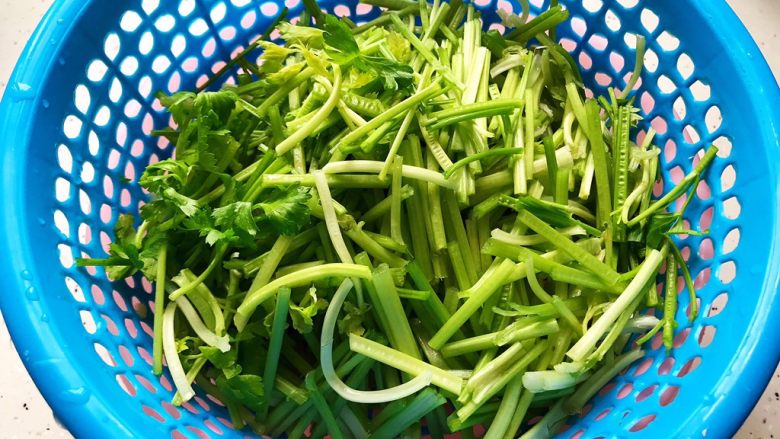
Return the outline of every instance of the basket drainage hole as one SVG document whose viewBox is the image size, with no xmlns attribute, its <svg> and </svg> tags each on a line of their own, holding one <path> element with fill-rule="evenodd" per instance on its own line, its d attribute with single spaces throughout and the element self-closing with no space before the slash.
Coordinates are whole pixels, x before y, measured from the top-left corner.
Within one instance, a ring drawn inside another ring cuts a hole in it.
<svg viewBox="0 0 780 439">
<path fill-rule="evenodd" d="M 660 399 L 660 406 L 666 406 L 672 403 L 675 399 L 679 393 L 680 388 L 677 386 L 670 386 L 664 390 L 661 394 Z"/>
<path fill-rule="evenodd" d="M 705 348 L 709 346 L 712 342 L 714 338 L 716 332 L 716 328 L 711 325 L 705 325 L 700 331 L 698 338 L 698 342 L 701 348 Z"/>
<path fill-rule="evenodd" d="M 651 414 L 646 416 L 642 418 L 633 425 L 629 430 L 631 432 L 637 432 L 642 430 L 655 420 L 656 416 L 655 414 Z"/>
</svg>

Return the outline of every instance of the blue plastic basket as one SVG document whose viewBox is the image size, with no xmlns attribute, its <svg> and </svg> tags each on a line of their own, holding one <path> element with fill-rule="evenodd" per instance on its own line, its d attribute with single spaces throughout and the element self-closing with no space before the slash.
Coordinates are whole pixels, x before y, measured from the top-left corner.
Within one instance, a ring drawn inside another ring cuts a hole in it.
<svg viewBox="0 0 780 439">
<path fill-rule="evenodd" d="M 156 90 L 191 89 L 267 27 L 282 5 L 274 1 L 230 0 L 57 1 L 47 15 L 24 52 L 0 108 L 0 187 L 0 265 L 5 286 L 0 304 L 21 357 L 59 419 L 79 438 L 242 437 L 246 433 L 233 430 L 219 401 L 203 393 L 181 408 L 171 406 L 171 380 L 151 374 L 151 286 L 139 277 L 120 285 L 110 283 L 100 270 L 77 270 L 74 257 L 102 254 L 118 214 L 137 211 L 145 195 L 134 182 L 148 163 L 168 156 L 173 148 L 149 135 L 152 128 L 166 126 L 169 121 L 153 97 Z M 711 230 L 710 236 L 681 239 L 699 288 L 702 316 L 691 325 L 680 324 L 672 357 L 666 355 L 655 338 L 649 356 L 606 387 L 561 437 L 729 437 L 739 426 L 762 391 L 780 356 L 780 346 L 774 338 L 780 311 L 777 294 L 780 260 L 778 229 L 780 92 L 756 45 L 723 0 L 578 0 L 561 2 L 572 11 L 572 22 L 558 30 L 564 44 L 584 68 L 584 79 L 594 92 L 605 93 L 607 86 L 623 87 L 634 59 L 634 33 L 648 37 L 647 67 L 637 92 L 646 121 L 658 131 L 665 179 L 678 180 L 708 143 L 720 146 L 720 157 L 687 213 L 690 225 Z M 378 14 L 378 9 L 355 2 L 324 0 L 322 6 L 361 23 Z M 476 1 L 487 25 L 499 27 L 496 7 L 518 10 L 517 4 L 501 0 Z M 294 18 L 303 9 L 300 0 L 285 0 Z M 684 323 L 687 300 L 683 295 L 678 319 Z M 531 0 L 537 12 L 543 2 Z"/>
</svg>

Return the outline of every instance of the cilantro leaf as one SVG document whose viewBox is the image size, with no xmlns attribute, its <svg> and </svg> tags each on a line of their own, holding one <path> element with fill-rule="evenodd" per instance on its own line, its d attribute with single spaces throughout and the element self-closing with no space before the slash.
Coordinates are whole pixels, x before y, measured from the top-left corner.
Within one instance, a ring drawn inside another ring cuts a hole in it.
<svg viewBox="0 0 780 439">
<path fill-rule="evenodd" d="M 237 356 L 237 350 L 233 349 L 227 352 L 222 352 L 217 348 L 209 346 L 200 346 L 199 348 L 204 357 L 213 365 L 217 368 L 221 369 L 223 373 L 228 380 L 240 374 L 242 370 L 240 365 L 236 364 Z"/>
<path fill-rule="evenodd" d="M 166 188 L 170 187 L 178 191 L 182 189 L 186 183 L 191 167 L 186 163 L 180 160 L 168 159 L 148 166 L 139 181 L 140 185 L 150 192 L 158 195 L 162 193 Z"/>
<path fill-rule="evenodd" d="M 375 72 L 383 81 L 385 90 L 409 90 L 413 85 L 413 71 L 411 66 L 395 62 L 388 59 L 379 57 L 366 56 L 360 58 L 361 65 L 367 69 Z"/>
<path fill-rule="evenodd" d="M 318 299 L 316 292 L 316 288 L 311 287 L 302 300 L 298 305 L 290 304 L 289 311 L 292 320 L 293 326 L 296 330 L 302 334 L 311 333 L 313 326 L 313 319 L 319 311 L 327 308 L 328 302 L 323 299 Z"/>
<path fill-rule="evenodd" d="M 209 346 L 200 346 L 200 350 L 204 357 L 210 361 L 216 368 L 222 369 L 230 366 L 235 363 L 237 356 L 237 351 L 233 349 L 227 352 L 221 352 L 218 348 Z"/>
<path fill-rule="evenodd" d="M 264 389 L 262 379 L 260 376 L 246 374 L 234 376 L 230 378 L 223 376 L 218 377 L 216 381 L 217 386 L 225 398 L 239 403 L 254 411 L 259 411 L 262 407 L 264 400 Z"/>
<path fill-rule="evenodd" d="M 178 208 L 185 215 L 189 217 L 195 215 L 199 207 L 197 201 L 179 193 L 172 187 L 167 187 L 162 193 L 162 198 Z"/>
<path fill-rule="evenodd" d="M 342 334 L 347 335 L 351 333 L 359 335 L 363 335 L 365 332 L 363 325 L 367 313 L 371 310 L 371 306 L 365 302 L 358 306 L 355 305 L 348 301 L 343 303 L 343 310 L 346 315 L 337 322 L 339 331 Z"/>
<path fill-rule="evenodd" d="M 299 232 L 301 228 L 309 223 L 311 214 L 308 202 L 311 196 L 308 188 L 298 186 L 294 186 L 279 192 L 267 200 L 256 204 L 255 207 L 261 209 L 264 214 L 264 218 L 271 226 L 277 232 L 284 235 L 293 235 Z"/>
<path fill-rule="evenodd" d="M 101 259 L 93 259 L 77 258 L 77 266 L 104 266 L 108 277 L 112 280 L 119 280 L 131 276 L 144 267 L 144 264 L 140 257 L 139 248 L 135 245 L 136 231 L 134 227 L 134 217 L 128 214 L 121 215 L 115 224 L 114 231 L 115 237 L 114 242 L 109 245 L 109 257 Z"/>
<path fill-rule="evenodd" d="M 252 203 L 239 201 L 227 205 L 214 210 L 212 214 L 215 220 L 215 224 L 222 230 L 227 230 L 231 229 L 235 232 L 237 236 L 250 237 L 254 237 L 257 233 L 257 227 L 252 212 Z"/>
<path fill-rule="evenodd" d="M 178 92 L 172 95 L 166 95 L 163 93 L 158 93 L 157 97 L 161 105 L 165 107 L 171 114 L 175 123 L 181 127 L 185 126 L 193 116 L 194 104 L 197 94 L 192 92 L 184 91 L 182 92 Z"/>
<path fill-rule="evenodd" d="M 324 41 L 326 54 L 336 63 L 343 66 L 353 64 L 357 69 L 373 74 L 375 78 L 382 81 L 385 90 L 408 90 L 413 84 L 413 71 L 411 66 L 399 63 L 386 58 L 375 56 L 362 56 L 358 45 L 350 29 L 338 18 L 328 15 L 325 19 L 325 27 Z"/>
<path fill-rule="evenodd" d="M 355 59 L 360 56 L 360 51 L 352 33 L 346 25 L 336 17 L 331 15 L 326 15 L 324 28 L 325 30 L 324 36 L 325 50 L 329 57 L 338 64 L 343 65 L 350 63 Z"/>
<path fill-rule="evenodd" d="M 199 167 L 206 170 L 213 170 L 217 162 L 216 157 L 222 155 L 226 147 L 234 144 L 230 131 L 223 127 L 229 126 L 231 113 L 235 110 L 239 95 L 229 89 L 217 92 L 203 92 L 196 95 L 193 100 L 192 95 L 184 95 L 178 99 L 182 103 L 171 103 L 177 109 L 170 109 L 180 129 L 176 144 L 177 158 L 190 165 Z"/>
<path fill-rule="evenodd" d="M 160 230 L 155 228 L 147 229 L 147 234 L 142 242 L 142 246 L 139 253 L 139 259 L 142 265 L 141 270 L 146 278 L 152 280 L 156 280 L 157 274 L 157 267 L 158 259 L 161 247 L 167 242 L 167 235 Z"/>
</svg>

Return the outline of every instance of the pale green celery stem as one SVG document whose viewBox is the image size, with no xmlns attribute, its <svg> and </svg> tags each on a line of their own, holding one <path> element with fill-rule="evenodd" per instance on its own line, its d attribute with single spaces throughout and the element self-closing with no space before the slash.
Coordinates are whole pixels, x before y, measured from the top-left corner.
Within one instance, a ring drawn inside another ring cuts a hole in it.
<svg viewBox="0 0 780 439">
<path fill-rule="evenodd" d="M 186 374 L 181 363 L 176 346 L 174 323 L 175 325 L 175 314 L 177 307 L 176 302 L 171 302 L 165 308 L 163 316 L 163 325 L 162 329 L 163 337 L 163 349 L 165 358 L 174 383 L 177 390 L 180 394 L 184 403 L 193 397 L 195 393 L 186 378 Z"/>
<path fill-rule="evenodd" d="M 486 439 L 502 439 L 506 433 L 511 422 L 520 400 L 520 396 L 523 391 L 522 380 L 522 376 L 517 376 L 510 381 L 500 403 L 499 409 L 493 421 L 490 425 L 484 437 Z"/>
<path fill-rule="evenodd" d="M 564 406 L 569 413 L 575 413 L 580 411 L 584 406 L 595 394 L 621 371 L 641 358 L 645 355 L 644 351 L 639 350 L 635 350 L 626 353 L 616 358 L 614 362 L 606 364 L 597 371 L 587 380 L 565 401 Z"/>
<path fill-rule="evenodd" d="M 428 150 L 442 169 L 446 171 L 453 166 L 453 163 L 440 143 L 427 129 L 425 126 L 427 119 L 421 115 L 418 116 L 419 122 L 419 129 L 428 147 Z M 431 169 L 430 166 L 427 168 Z"/>
<path fill-rule="evenodd" d="M 222 257 L 227 249 L 226 244 L 217 244 L 214 256 L 205 270 L 196 278 L 188 284 L 176 290 L 169 295 L 169 300 L 175 300 L 180 297 L 188 294 L 204 282 L 222 261 Z"/>
<path fill-rule="evenodd" d="M 349 174 L 341 175 L 329 174 L 324 177 L 329 187 L 355 189 L 384 189 L 389 185 L 389 181 L 381 181 L 377 175 L 365 175 Z M 313 174 L 305 174 L 301 175 L 293 174 L 264 174 L 261 179 L 263 189 L 284 186 L 296 185 L 296 184 L 307 187 L 312 187 L 316 186 Z"/>
<path fill-rule="evenodd" d="M 524 60 L 520 53 L 511 53 L 496 61 L 490 71 L 491 78 L 494 78 L 507 71 L 507 77 L 504 84 L 509 84 L 508 80 L 510 73 L 517 73 L 517 67 L 523 66 Z"/>
<path fill-rule="evenodd" d="M 386 266 L 381 266 L 374 271 L 372 280 L 376 293 L 376 299 L 380 302 L 374 304 L 377 308 L 377 312 L 381 312 L 385 314 L 385 318 L 389 325 L 389 333 L 387 334 L 393 347 L 403 353 L 419 360 L 421 357 L 413 334 L 408 319 L 404 318 L 398 319 L 399 316 L 404 316 L 405 312 L 397 291 L 391 276 L 389 270 Z"/>
<path fill-rule="evenodd" d="M 661 250 L 653 250 L 644 261 L 640 270 L 624 291 L 606 310 L 598 319 L 567 353 L 568 357 L 575 361 L 582 361 L 590 353 L 601 338 L 624 311 L 637 297 L 645 291 L 645 286 L 656 274 L 668 251 L 666 244 Z"/>
<path fill-rule="evenodd" d="M 422 41 L 426 41 L 432 38 L 435 33 L 439 31 L 446 17 L 450 11 L 450 4 L 446 3 L 441 3 L 437 9 L 432 13 L 432 17 L 428 26 L 424 26 L 425 32 L 423 36 Z"/>
<path fill-rule="evenodd" d="M 504 170 L 476 179 L 476 189 L 479 191 L 490 191 L 491 195 L 496 190 L 507 186 L 511 186 L 513 182 L 513 174 L 508 170 Z M 573 159 L 570 151 L 567 147 L 563 147 L 556 150 L 556 159 L 560 167 L 571 167 L 573 164 Z M 546 158 L 535 159 L 533 170 L 534 176 L 541 175 L 546 175 L 547 169 Z"/>
<path fill-rule="evenodd" d="M 524 155 L 525 173 L 528 178 L 533 174 L 534 163 L 535 135 L 536 125 L 535 127 L 536 109 L 536 98 L 533 89 L 526 89 L 524 97 L 525 101 L 525 110 L 524 125 L 525 137 L 523 146 L 524 148 Z"/>
<path fill-rule="evenodd" d="M 370 223 L 381 219 L 391 208 L 393 195 L 387 197 L 366 211 L 360 219 L 366 223 Z M 400 196 L 402 201 L 412 197 L 415 193 L 414 189 L 409 185 L 403 185 L 401 188 L 401 192 Z M 439 186 L 433 185 L 435 187 Z"/>
<path fill-rule="evenodd" d="M 591 190 L 593 183 L 593 179 L 595 170 L 593 154 L 592 153 L 588 153 L 585 166 L 581 180 L 580 190 L 578 195 L 581 200 L 586 200 L 590 198 Z"/>
<path fill-rule="evenodd" d="M 636 37 L 636 56 L 635 67 L 624 90 L 620 94 L 620 99 L 626 99 L 629 95 L 639 80 L 644 64 L 644 57 L 646 45 L 646 40 L 644 36 L 637 34 Z"/>
<path fill-rule="evenodd" d="M 276 105 L 279 103 L 289 95 L 291 91 L 310 78 L 315 74 L 315 69 L 308 67 L 307 68 L 298 73 L 293 79 L 286 83 L 265 100 L 260 105 L 256 107 L 243 100 L 239 101 L 244 108 L 260 120 L 264 119 L 266 111 L 272 106 Z"/>
<path fill-rule="evenodd" d="M 471 283 L 463 261 L 463 253 L 457 243 L 453 241 L 447 244 L 447 252 L 449 256 L 452 268 L 458 287 L 462 290 L 466 290 Z"/>
<path fill-rule="evenodd" d="M 354 130 L 361 126 L 365 125 L 368 122 L 358 114 L 349 108 L 343 101 L 339 101 L 337 105 L 337 110 L 346 124 L 350 130 Z"/>
<path fill-rule="evenodd" d="M 511 325 L 500 331 L 484 334 L 450 343 L 443 346 L 440 351 L 445 358 L 449 358 L 466 354 L 472 352 L 482 351 L 511 343 L 516 343 L 521 341 L 545 336 L 559 332 L 559 327 L 556 321 L 552 319 L 541 321 L 533 317 L 529 317 L 530 322 L 522 325 L 517 325 L 523 321 L 521 320 Z M 475 370 L 480 369 L 476 366 Z"/>
<path fill-rule="evenodd" d="M 463 223 L 459 207 L 454 193 L 446 190 L 443 196 L 443 201 L 445 229 L 446 233 L 452 232 L 458 245 L 462 249 L 466 249 L 469 247 L 467 235 Z M 478 277 L 476 267 L 476 263 L 471 256 L 471 253 L 463 251 L 462 256 L 466 271 L 472 284 L 477 282 Z M 447 228 L 448 223 L 450 227 Z"/>
<path fill-rule="evenodd" d="M 651 166 L 647 161 L 643 161 L 642 170 L 642 178 L 640 182 L 627 198 L 625 204 L 624 204 L 620 213 L 620 219 L 623 223 L 627 223 L 629 220 L 629 216 L 637 201 L 643 201 L 643 197 L 647 191 L 652 178 L 649 173 Z M 655 162 L 655 159 L 651 160 Z"/>
<path fill-rule="evenodd" d="M 433 366 L 423 361 L 359 336 L 353 333 L 349 337 L 350 346 L 351 350 L 379 362 L 395 368 L 414 376 L 421 376 L 425 374 L 430 374 L 431 383 L 455 395 L 460 394 L 463 384 L 463 380 L 456 375 Z"/>
<path fill-rule="evenodd" d="M 294 264 L 289 265 L 278 268 L 276 272 L 277 276 L 283 276 L 289 274 L 308 268 L 324 265 L 326 262 L 323 260 L 316 260 L 318 261 L 313 261 Z"/>
<path fill-rule="evenodd" d="M 466 89 L 461 98 L 461 103 L 465 105 L 475 103 L 477 99 L 485 63 L 489 63 L 489 52 L 487 48 L 481 47 L 476 47 L 476 51 L 470 55 L 464 54 L 463 61 L 469 65 L 464 67 L 464 71 L 468 72 L 466 84 Z"/>
<path fill-rule="evenodd" d="M 588 124 L 587 116 L 584 105 L 580 96 L 579 88 L 574 82 L 566 83 L 567 98 L 576 119 L 581 129 L 587 134 L 589 129 Z"/>
<path fill-rule="evenodd" d="M 155 297 L 154 301 L 155 305 L 154 321 L 153 352 L 153 372 L 157 375 L 162 374 L 162 361 L 163 355 L 162 334 L 163 314 L 165 299 L 166 267 L 168 243 L 162 245 L 158 254 L 157 269 L 155 283 Z"/>
<path fill-rule="evenodd" d="M 381 126 L 369 133 L 367 137 L 361 142 L 359 146 L 362 151 L 369 154 L 378 143 L 390 130 L 394 126 L 394 122 L 389 121 L 382 124 Z M 340 148 L 335 150 L 340 151 Z"/>
<path fill-rule="evenodd" d="M 291 290 L 288 288 L 281 288 L 277 297 L 277 302 L 275 307 L 274 314 L 270 336 L 270 341 L 263 376 L 264 395 L 269 398 L 273 390 L 279 363 L 279 358 L 282 347 L 289 305 Z M 263 404 L 263 414 L 267 416 L 268 410 L 268 403 Z"/>
<path fill-rule="evenodd" d="M 430 203 L 428 191 L 429 182 L 417 181 L 415 185 L 415 192 L 417 196 L 413 197 L 407 204 L 407 222 L 412 242 L 412 253 L 423 273 L 426 281 L 434 276 L 431 253 L 433 230 L 432 220 L 430 214 Z M 412 165 L 424 168 L 423 150 L 418 136 L 412 134 L 404 146 L 404 154 Z"/>
<path fill-rule="evenodd" d="M 236 298 L 235 296 L 238 292 L 239 283 L 242 277 L 242 276 L 239 270 L 231 269 L 229 271 L 229 278 L 227 288 L 227 292 L 225 300 L 223 320 L 223 327 L 227 327 L 232 319 L 234 308 L 233 302 Z"/>
<path fill-rule="evenodd" d="M 518 214 L 518 219 L 538 233 L 546 236 L 549 241 L 562 251 L 578 261 L 587 269 L 604 280 L 609 285 L 613 285 L 618 282 L 619 276 L 616 272 L 589 253 L 575 244 L 570 239 L 542 221 L 542 220 L 527 211 L 523 211 Z"/>
<path fill-rule="evenodd" d="M 370 279 L 371 272 L 367 267 L 353 264 L 333 263 L 306 269 L 276 279 L 256 290 L 250 290 L 242 303 L 237 310 L 234 323 L 239 330 L 243 329 L 257 306 L 274 296 L 279 288 L 286 286 L 292 288 L 308 285 L 310 282 L 324 278 L 336 277 L 340 278 L 351 277 L 365 279 Z"/>
<path fill-rule="evenodd" d="M 713 145 L 706 152 L 699 162 L 690 173 L 686 174 L 682 181 L 669 192 L 646 209 L 639 212 L 640 213 L 626 224 L 630 227 L 648 218 L 654 213 L 666 207 L 683 193 L 689 189 L 691 185 L 696 184 L 700 179 L 702 174 L 717 155 L 718 148 Z"/>
<path fill-rule="evenodd" d="M 274 148 L 279 156 L 283 155 L 298 145 L 301 141 L 307 137 L 321 124 L 322 124 L 336 106 L 339 101 L 341 92 L 341 72 L 340 67 L 336 66 L 333 70 L 334 74 L 334 79 L 333 90 L 327 101 L 320 108 L 312 119 Z"/>
<path fill-rule="evenodd" d="M 512 176 L 514 182 L 514 186 L 513 193 L 516 195 L 523 195 L 527 193 L 527 185 L 528 177 L 526 174 L 526 170 L 524 157 L 523 153 L 523 157 L 519 157 L 514 160 L 513 163 L 514 170 Z M 518 136 L 522 136 L 521 132 L 518 128 Z"/>
<path fill-rule="evenodd" d="M 521 246 L 534 246 L 546 242 L 546 239 L 542 236 L 537 234 L 525 235 L 516 235 L 509 233 L 497 228 L 491 231 L 490 232 L 490 236 L 497 241 L 512 245 Z M 586 235 L 587 232 L 582 228 L 578 226 L 564 228 L 559 230 L 559 232 L 567 236 L 579 236 Z"/>
<path fill-rule="evenodd" d="M 384 166 L 383 162 L 368 160 L 349 160 L 329 163 L 322 170 L 327 174 L 364 173 L 379 174 Z M 449 181 L 440 173 L 416 166 L 402 165 L 402 177 L 413 179 L 427 181 L 449 189 L 455 189 L 455 185 Z"/>
<path fill-rule="evenodd" d="M 419 301 L 427 301 L 432 293 L 429 291 L 416 290 L 398 287 L 396 290 L 400 298 Z"/>
<path fill-rule="evenodd" d="M 405 266 L 406 261 L 402 258 L 388 251 L 369 236 L 361 229 L 360 225 L 355 225 L 344 230 L 344 234 L 360 247 L 373 257 L 390 266 L 395 268 Z"/>
<path fill-rule="evenodd" d="M 525 326 L 515 327 L 509 327 L 495 334 L 494 339 L 494 344 L 501 346 L 511 343 L 542 337 L 558 333 L 560 328 L 556 320 L 552 319 L 549 320 L 533 322 Z"/>
<path fill-rule="evenodd" d="M 463 60 L 464 55 L 462 52 L 461 48 L 464 44 L 460 44 L 457 51 L 452 56 L 450 63 L 453 73 L 456 79 L 460 81 L 464 81 Z M 449 94 L 453 100 L 458 98 L 458 90 L 452 90 Z"/>
<path fill-rule="evenodd" d="M 391 15 L 391 19 L 396 30 L 405 37 L 425 60 L 435 68 L 442 70 L 442 75 L 448 82 L 461 88 L 464 87 L 456 79 L 448 69 L 442 66 L 432 51 L 415 35 L 409 29 L 396 15 Z"/>
<path fill-rule="evenodd" d="M 479 249 L 483 249 L 483 247 L 490 237 L 490 222 L 489 218 L 477 218 L 477 230 L 479 242 Z M 485 270 L 492 264 L 492 258 L 488 255 L 481 252 L 480 250 L 480 254 L 482 269 Z"/>
<path fill-rule="evenodd" d="M 487 267 L 483 268 L 481 264 L 482 258 L 480 249 L 478 232 L 476 227 L 477 225 L 475 220 L 468 217 L 465 221 L 465 228 L 469 245 L 468 249 L 471 253 L 471 257 L 475 264 L 478 275 L 481 275 Z"/>
<path fill-rule="evenodd" d="M 266 284 L 271 278 L 276 270 L 281 260 L 287 252 L 293 239 L 292 237 L 281 235 L 275 242 L 264 261 L 260 269 L 256 275 L 250 287 L 250 290 L 255 290 Z"/>
<path fill-rule="evenodd" d="M 555 370 L 539 370 L 525 373 L 523 377 L 523 384 L 525 388 L 535 393 L 542 393 L 548 391 L 560 390 L 574 387 L 589 376 L 589 373 L 582 373 L 578 372 L 574 373 L 563 372 Z M 549 362 L 547 362 L 538 368 L 540 369 L 549 367 Z M 545 353 L 549 354 L 553 352 L 549 350 Z"/>
<path fill-rule="evenodd" d="M 397 155 L 392 163 L 392 167 L 391 200 L 390 222 L 391 230 L 391 238 L 396 242 L 405 247 L 402 229 L 402 206 L 401 191 L 403 162 L 403 157 Z"/>
<path fill-rule="evenodd" d="M 353 35 L 358 35 L 370 29 L 374 29 L 378 26 L 383 25 L 390 21 L 390 14 L 384 14 L 372 20 L 353 29 L 352 30 Z M 410 2 L 408 6 L 393 13 L 397 15 L 401 18 L 419 11 L 419 5 Z"/>
<path fill-rule="evenodd" d="M 530 405 L 534 398 L 534 394 L 523 390 L 515 410 L 511 416 L 511 420 L 503 436 L 503 439 L 517 439 L 517 434 L 525 418 Z M 528 0 L 522 0 L 526 2 Z"/>
<path fill-rule="evenodd" d="M 201 315 L 203 321 L 209 326 L 213 325 L 215 334 L 224 332 L 224 318 L 222 310 L 214 296 L 207 286 L 201 283 L 191 290 L 187 296 L 193 303 L 196 307 Z M 196 282 L 196 276 L 188 269 L 183 269 L 178 276 L 172 277 L 173 282 L 183 288 Z"/>
<path fill-rule="evenodd" d="M 343 238 L 330 192 L 325 175 L 320 170 L 313 173 L 317 190 L 322 206 L 326 226 L 333 246 L 342 263 L 353 263 L 352 258 L 347 248 Z"/>
<path fill-rule="evenodd" d="M 385 179 L 395 159 L 399 157 L 397 153 L 415 116 L 416 109 L 412 109 L 406 114 L 391 145 L 387 158 L 379 174 L 379 179 Z"/>
<path fill-rule="evenodd" d="M 301 145 L 297 145 L 293 150 L 293 162 L 296 173 L 302 174 L 306 172 L 305 163 L 305 155 Z M 290 110 L 295 110 L 299 108 L 301 103 L 300 98 L 300 88 L 296 87 L 289 92 L 288 99 Z M 288 61 L 292 60 L 290 57 Z"/>
<path fill-rule="evenodd" d="M 657 159 L 653 160 L 650 160 L 648 173 L 649 177 L 649 183 L 646 189 L 646 191 L 643 195 L 640 203 L 639 212 L 642 212 L 648 209 L 653 195 L 651 189 L 658 170 L 658 160 Z"/>
<path fill-rule="evenodd" d="M 612 209 L 611 185 L 609 179 L 607 155 L 606 147 L 603 136 L 602 122 L 600 116 L 600 108 L 595 101 L 588 101 L 586 108 L 588 123 L 588 130 L 586 131 L 591 145 L 591 150 L 593 154 L 595 169 L 595 178 L 597 201 L 597 216 L 598 226 L 602 226 L 609 222 Z"/>
<path fill-rule="evenodd" d="M 265 252 L 259 256 L 245 262 L 242 267 L 232 267 L 238 269 L 246 276 L 250 276 L 258 271 L 266 257 L 268 257 L 270 252 Z M 290 247 L 290 251 L 299 249 L 313 240 L 317 234 L 316 230 L 312 229 L 308 229 L 292 237 L 292 243 Z"/>
<path fill-rule="evenodd" d="M 432 84 L 419 91 L 410 97 L 388 109 L 378 116 L 372 119 L 365 125 L 347 134 L 338 144 L 339 147 L 349 147 L 356 141 L 362 137 L 374 131 L 385 123 L 390 121 L 399 115 L 415 107 L 427 99 L 433 97 L 436 93 L 440 91 L 439 84 L 439 79 L 435 79 Z"/>
<path fill-rule="evenodd" d="M 134 243 L 136 247 L 141 248 L 143 241 L 147 234 L 147 229 L 149 228 L 149 224 L 145 219 L 139 226 L 136 232 Z"/>
<path fill-rule="evenodd" d="M 547 439 L 553 437 L 568 415 L 563 408 L 564 400 L 562 399 L 549 409 L 540 421 L 522 435 L 519 439 Z"/>
<path fill-rule="evenodd" d="M 534 346 L 525 356 L 514 364 L 504 373 L 498 375 L 497 379 L 490 381 L 476 391 L 468 403 L 458 410 L 457 414 L 460 419 L 464 420 L 474 413 L 479 407 L 495 395 L 506 386 L 509 381 L 521 374 L 526 370 L 530 363 L 540 356 L 547 347 L 547 341 L 542 341 Z"/>
<path fill-rule="evenodd" d="M 223 353 L 230 350 L 229 338 L 225 335 L 221 336 L 207 328 L 199 316 L 196 310 L 185 296 L 176 299 L 177 305 L 184 315 L 188 323 L 197 336 L 207 345 L 218 348 Z M 224 332 L 224 327 L 219 325 L 220 332 Z"/>
<path fill-rule="evenodd" d="M 281 377 L 277 376 L 275 380 L 275 385 L 278 390 L 288 399 L 299 405 L 299 406 L 303 404 L 308 400 L 308 396 L 306 391 L 296 386 L 287 380 Z"/>
<path fill-rule="evenodd" d="M 365 230 L 363 230 L 363 234 L 364 233 L 378 244 L 388 250 L 402 253 L 406 252 L 407 248 L 405 244 L 385 235 Z"/>
<path fill-rule="evenodd" d="M 673 347 L 674 331 L 676 324 L 675 319 L 677 308 L 677 280 L 678 272 L 677 261 L 674 254 L 670 254 L 666 259 L 665 288 L 664 303 L 663 310 L 664 314 L 663 319 L 663 343 L 666 349 L 668 354 Z"/>
<path fill-rule="evenodd" d="M 198 375 L 207 362 L 207 359 L 204 357 L 200 357 L 194 360 L 192 365 L 186 374 L 186 378 L 188 383 L 192 384 L 195 380 Z M 184 401 L 181 395 L 178 391 L 175 393 L 171 403 L 173 406 L 178 407 L 182 405 Z"/>
<path fill-rule="evenodd" d="M 493 294 L 501 287 L 507 283 L 509 278 L 515 269 L 515 264 L 509 260 L 502 260 L 494 272 L 489 271 L 475 284 L 469 289 L 471 292 L 470 296 L 466 301 L 452 316 L 434 336 L 429 343 L 434 349 L 440 349 L 454 334 L 489 298 Z"/>
<path fill-rule="evenodd" d="M 379 174 L 379 178 L 384 179 L 390 169 L 401 145 L 414 119 L 417 108 L 418 107 L 411 108 L 404 118 L 392 143 L 390 146 L 390 150 L 387 154 L 387 158 L 384 166 Z M 430 79 L 433 72 L 431 65 L 427 65 L 423 71 L 421 77 L 420 82 L 417 86 L 417 92 L 421 92 Z"/>
</svg>

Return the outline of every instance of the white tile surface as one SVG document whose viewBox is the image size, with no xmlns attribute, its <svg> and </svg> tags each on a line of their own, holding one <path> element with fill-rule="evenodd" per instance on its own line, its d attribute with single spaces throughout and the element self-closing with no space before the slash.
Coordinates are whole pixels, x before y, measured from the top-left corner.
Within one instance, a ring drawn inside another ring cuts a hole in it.
<svg viewBox="0 0 780 439">
<path fill-rule="evenodd" d="M 1 315 L 0 317 L 0 364 L 4 368 L 0 374 L 0 437 L 11 439 L 36 437 L 49 438 L 67 438 L 71 436 L 56 423 L 48 406 L 38 392 L 25 370 L 12 344 Z M 47 7 L 51 4 L 51 0 L 0 0 L 0 89 L 1 95 L 17 58 L 29 36 Z M 777 34 L 780 21 L 780 2 L 776 0 L 729 0 L 736 11 L 745 22 L 760 46 L 777 76 L 780 71 L 780 41 Z M 780 428 L 780 368 L 751 415 L 735 437 L 739 439 L 773 439 Z"/>
</svg>

